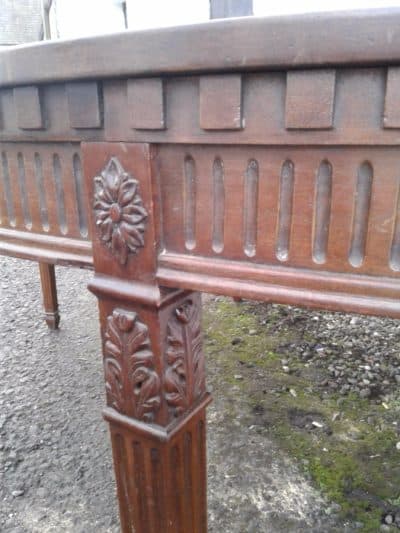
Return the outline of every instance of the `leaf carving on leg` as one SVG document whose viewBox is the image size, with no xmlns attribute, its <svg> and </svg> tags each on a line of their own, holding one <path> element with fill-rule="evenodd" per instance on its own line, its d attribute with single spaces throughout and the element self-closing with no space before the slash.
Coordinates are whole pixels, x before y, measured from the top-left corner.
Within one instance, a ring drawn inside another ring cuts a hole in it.
<svg viewBox="0 0 400 533">
<path fill-rule="evenodd" d="M 147 326 L 140 321 L 135 312 L 119 309 L 115 309 L 107 319 L 104 347 L 104 362 L 107 398 L 108 404 L 123 414 L 149 422 L 153 421 L 161 403 L 160 394 L 160 379 L 154 368 L 154 356 L 151 350 Z"/>
<path fill-rule="evenodd" d="M 201 322 L 201 309 L 197 300 L 188 299 L 181 305 L 175 309 L 167 325 L 167 336 L 166 367 L 164 387 L 166 400 L 173 416 L 177 417 L 190 407 L 205 391 L 204 355 L 202 349 Z"/>
</svg>

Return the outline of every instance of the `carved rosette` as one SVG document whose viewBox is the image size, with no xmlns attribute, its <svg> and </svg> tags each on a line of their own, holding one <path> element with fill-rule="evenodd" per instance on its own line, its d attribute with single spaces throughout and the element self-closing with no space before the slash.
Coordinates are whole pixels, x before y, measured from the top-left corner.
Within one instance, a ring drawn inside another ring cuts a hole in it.
<svg viewBox="0 0 400 533">
<path fill-rule="evenodd" d="M 201 322 L 201 308 L 196 302 L 189 299 L 175 309 L 167 325 L 166 367 L 164 380 L 165 398 L 172 416 L 177 417 L 190 407 L 205 391 L 205 362 L 202 347 Z"/>
<path fill-rule="evenodd" d="M 125 265 L 129 254 L 136 254 L 138 249 L 144 246 L 144 236 L 146 221 L 148 215 L 139 192 L 139 182 L 126 173 L 116 157 L 112 157 L 101 175 L 94 178 L 95 188 L 93 207 L 97 232 L 101 241 L 117 259 L 121 265 Z"/>
<path fill-rule="evenodd" d="M 153 421 L 161 403 L 160 392 L 160 380 L 154 368 L 154 356 L 151 350 L 148 329 L 146 325 L 139 321 L 135 312 L 128 311 L 121 309 L 115 309 L 107 319 L 104 348 L 104 364 L 106 384 L 107 403 L 120 412 L 129 416 L 148 422 Z"/>
</svg>

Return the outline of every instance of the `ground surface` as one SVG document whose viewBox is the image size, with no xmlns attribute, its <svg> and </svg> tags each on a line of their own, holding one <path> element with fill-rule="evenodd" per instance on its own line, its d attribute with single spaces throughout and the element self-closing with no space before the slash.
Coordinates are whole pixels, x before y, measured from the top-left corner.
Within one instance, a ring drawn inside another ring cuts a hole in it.
<svg viewBox="0 0 400 533">
<path fill-rule="evenodd" d="M 245 303 L 237 304 L 227 299 L 206 298 L 204 324 L 209 381 L 215 399 L 209 410 L 209 530 L 214 533 L 292 532 L 399 531 L 393 526 L 381 526 L 382 520 L 395 523 L 400 504 L 400 452 L 397 448 L 400 404 L 397 394 L 400 336 L 398 323 L 390 320 L 369 319 Z M 62 268 L 57 270 L 62 319 L 60 332 L 49 332 L 42 319 L 39 280 L 36 264 L 0 257 L 0 531 L 6 533 L 107 533 L 119 532 L 107 428 L 100 415 L 104 400 L 96 301 L 84 288 L 92 273 Z"/>
</svg>

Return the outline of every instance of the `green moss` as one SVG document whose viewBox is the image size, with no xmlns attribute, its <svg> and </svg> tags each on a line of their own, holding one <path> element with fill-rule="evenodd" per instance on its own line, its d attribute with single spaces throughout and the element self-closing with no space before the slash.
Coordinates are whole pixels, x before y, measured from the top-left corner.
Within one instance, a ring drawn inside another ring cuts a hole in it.
<svg viewBox="0 0 400 533">
<path fill-rule="evenodd" d="M 308 375 L 303 362 L 292 357 L 290 363 L 292 373 L 283 373 L 281 361 L 286 355 L 279 353 L 279 346 L 296 341 L 296 333 L 289 328 L 277 332 L 270 326 L 283 317 L 278 308 L 268 313 L 268 320 L 265 324 L 266 307 L 245 303 L 238 304 L 228 299 L 219 299 L 208 304 L 204 317 L 204 327 L 206 334 L 206 349 L 208 356 L 213 358 L 216 368 L 214 377 L 215 388 L 231 399 L 231 414 L 235 417 L 235 403 L 241 402 L 248 406 L 249 415 L 254 416 L 254 423 L 260 425 L 260 431 L 268 431 L 268 435 L 278 441 L 281 448 L 297 461 L 300 466 L 327 498 L 340 504 L 343 518 L 363 523 L 362 533 L 371 533 L 379 530 L 384 504 L 399 506 L 400 496 L 398 489 L 400 485 L 400 455 L 395 446 L 398 438 L 392 426 L 400 411 L 400 401 L 391 401 L 389 410 L 354 395 L 343 397 L 336 393 L 322 394 L 315 388 L 315 383 Z M 295 410 L 316 414 L 331 431 L 313 431 L 293 426 L 290 415 Z M 311 335 L 306 332 L 301 339 L 315 342 Z M 377 424 L 366 423 L 371 416 Z"/>
</svg>

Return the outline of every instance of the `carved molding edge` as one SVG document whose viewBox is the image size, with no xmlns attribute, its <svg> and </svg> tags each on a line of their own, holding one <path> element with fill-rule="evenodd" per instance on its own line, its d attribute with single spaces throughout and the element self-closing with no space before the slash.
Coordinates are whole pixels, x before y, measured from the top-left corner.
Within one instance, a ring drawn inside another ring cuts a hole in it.
<svg viewBox="0 0 400 533">
<path fill-rule="evenodd" d="M 125 265 L 129 254 L 136 254 L 139 248 L 144 247 L 144 236 L 146 221 L 148 215 L 139 192 L 139 182 L 124 170 L 117 158 L 112 157 L 100 176 L 94 178 L 95 187 L 93 207 L 97 232 L 100 240 L 111 252 L 121 265 Z"/>
<path fill-rule="evenodd" d="M 117 308 L 107 319 L 104 347 L 104 365 L 106 385 L 107 403 L 121 413 L 146 422 L 153 422 L 161 403 L 161 393 L 160 379 L 154 368 L 154 356 L 151 350 L 148 327 L 139 320 L 136 313 Z"/>
<path fill-rule="evenodd" d="M 187 410 L 205 391 L 205 361 L 202 346 L 201 321 L 201 307 L 194 301 L 189 299 L 174 310 L 167 324 L 166 369 L 164 378 L 165 398 L 172 416 L 177 417 Z"/>
</svg>

